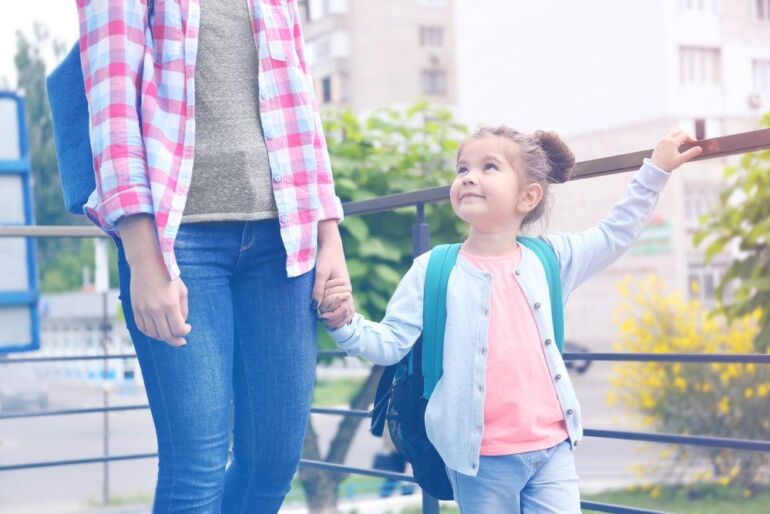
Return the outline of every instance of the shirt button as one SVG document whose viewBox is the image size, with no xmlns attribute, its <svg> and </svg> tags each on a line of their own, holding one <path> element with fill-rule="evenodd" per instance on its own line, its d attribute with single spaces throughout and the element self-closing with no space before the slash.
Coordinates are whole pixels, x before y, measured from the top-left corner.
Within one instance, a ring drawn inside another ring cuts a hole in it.
<svg viewBox="0 0 770 514">
<path fill-rule="evenodd" d="M 567 415 L 571 415 L 573 414 L 573 410 L 572 409 L 568 409 L 566 412 Z"/>
<path fill-rule="evenodd" d="M 556 374 L 558 375 L 554 375 L 556 376 L 554 377 L 556 381 L 558 381 L 562 378 L 561 374 Z"/>
<path fill-rule="evenodd" d="M 472 469 L 476 469 L 477 465 L 475 463 L 473 464 L 472 465 Z"/>
<path fill-rule="evenodd" d="M 282 181 L 282 176 L 280 174 L 276 174 L 273 179 L 274 181 L 274 182 L 278 183 Z"/>
<path fill-rule="evenodd" d="M 552 340 L 550 339 L 546 339 L 545 341 L 545 345 L 550 345 L 552 342 Z"/>
<path fill-rule="evenodd" d="M 284 215 L 280 217 L 280 220 L 281 224 L 286 224 L 288 221 L 288 217 Z"/>
<path fill-rule="evenodd" d="M 537 302 L 534 304 L 534 308 L 536 309 L 540 309 L 541 305 L 539 302 Z"/>
<path fill-rule="evenodd" d="M 485 355 L 486 353 L 486 348 L 482 348 L 480 352 L 481 352 L 482 355 Z"/>
<path fill-rule="evenodd" d="M 574 447 L 577 447 L 579 442 L 580 441 L 575 441 L 573 444 Z"/>
<path fill-rule="evenodd" d="M 479 392 L 483 392 L 484 391 L 484 387 L 480 385 L 479 387 L 478 385 L 478 390 Z"/>
<path fill-rule="evenodd" d="M 516 273 L 514 274 L 518 276 L 520 275 L 520 271 L 519 269 L 515 269 L 514 273 Z"/>
</svg>

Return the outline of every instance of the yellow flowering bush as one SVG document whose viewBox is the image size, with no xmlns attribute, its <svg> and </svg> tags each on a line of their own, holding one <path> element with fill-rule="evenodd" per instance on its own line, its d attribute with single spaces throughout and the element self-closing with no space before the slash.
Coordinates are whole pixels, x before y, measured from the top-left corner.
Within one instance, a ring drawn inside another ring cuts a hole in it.
<svg viewBox="0 0 770 514">
<path fill-rule="evenodd" d="M 613 389 L 608 398 L 610 404 L 618 403 L 641 417 L 642 422 L 659 432 L 759 440 L 770 440 L 770 366 L 757 364 L 629 362 L 614 365 L 611 378 Z M 678 292 L 668 292 L 659 278 L 652 276 L 640 281 L 629 278 L 620 283 L 620 291 L 623 299 L 615 316 L 620 328 L 620 341 L 616 344 L 618 351 L 652 353 L 752 353 L 761 313 L 756 311 L 749 316 L 729 322 L 722 316 L 712 314 L 696 300 L 687 300 Z M 751 494 L 762 488 L 761 472 L 770 460 L 767 453 L 729 450 L 692 446 L 674 446 L 665 450 L 668 469 L 679 474 L 680 480 L 740 486 Z M 670 467 L 671 459 L 679 465 Z"/>
</svg>

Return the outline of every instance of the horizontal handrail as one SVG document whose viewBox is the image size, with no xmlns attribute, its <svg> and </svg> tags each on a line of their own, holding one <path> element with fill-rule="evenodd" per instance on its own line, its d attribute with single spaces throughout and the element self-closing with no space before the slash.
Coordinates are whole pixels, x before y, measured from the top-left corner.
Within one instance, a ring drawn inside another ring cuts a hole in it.
<svg viewBox="0 0 770 514">
<path fill-rule="evenodd" d="M 770 441 L 754 440 L 705 436 L 653 433 L 585 428 L 584 433 L 585 437 L 607 438 L 634 441 L 642 441 L 669 444 L 677 444 L 752 451 L 770 452 Z M 145 404 L 120 406 L 73 409 L 0 414 L 0 421 L 4 420 L 39 417 L 45 417 L 139 410 L 149 409 L 149 405 Z M 371 412 L 366 410 L 324 407 L 312 407 L 311 413 L 316 414 L 366 418 L 371 417 Z"/>
<path fill-rule="evenodd" d="M 450 186 L 440 186 L 420 190 L 345 203 L 343 208 L 346 215 L 360 215 L 393 210 L 399 208 L 448 200 Z M 745 153 L 770 148 L 770 129 L 762 129 L 701 140 L 695 143 L 703 148 L 703 152 L 693 160 L 697 161 Z M 572 175 L 572 180 L 576 180 L 626 172 L 638 168 L 645 157 L 649 157 L 652 153 L 651 149 L 578 162 Z M 0 230 L 0 237 L 107 237 L 98 227 L 85 226 L 41 226 L 1 225 Z M 684 148 L 694 145 L 688 144 Z"/>
<path fill-rule="evenodd" d="M 686 353 L 645 353 L 623 352 L 565 352 L 561 357 L 566 361 L 602 361 L 625 362 L 683 362 L 706 363 L 741 363 L 770 364 L 770 354 L 708 354 Z M 128 359 L 136 358 L 136 354 L 116 354 L 112 355 L 90 355 L 51 357 L 0 358 L 0 365 L 7 364 L 16 364 L 62 362 L 98 360 Z M 318 351 L 318 358 L 341 357 L 349 356 L 345 351 Z"/>
</svg>

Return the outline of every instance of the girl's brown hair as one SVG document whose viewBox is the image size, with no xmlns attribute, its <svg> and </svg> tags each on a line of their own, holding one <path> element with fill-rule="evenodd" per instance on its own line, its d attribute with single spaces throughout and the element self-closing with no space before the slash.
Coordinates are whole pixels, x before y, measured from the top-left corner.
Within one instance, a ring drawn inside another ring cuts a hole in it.
<svg viewBox="0 0 770 514">
<path fill-rule="evenodd" d="M 575 162 L 574 154 L 556 133 L 547 131 L 537 131 L 533 134 L 525 134 L 505 126 L 483 127 L 475 131 L 463 142 L 458 151 L 458 156 L 466 142 L 471 140 L 489 137 L 501 137 L 509 140 L 514 143 L 518 151 L 516 155 L 519 165 L 512 163 L 514 169 L 522 173 L 528 182 L 540 184 L 544 192 L 542 200 L 523 220 L 522 226 L 536 221 L 544 214 L 549 192 L 549 183 L 564 183 L 570 178 Z"/>
</svg>

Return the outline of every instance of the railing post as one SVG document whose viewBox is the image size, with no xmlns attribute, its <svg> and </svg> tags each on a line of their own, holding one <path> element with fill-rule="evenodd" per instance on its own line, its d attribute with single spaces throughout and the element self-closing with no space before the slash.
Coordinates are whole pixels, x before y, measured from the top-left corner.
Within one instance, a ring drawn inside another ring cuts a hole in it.
<svg viewBox="0 0 770 514">
<path fill-rule="evenodd" d="M 430 237 L 429 226 L 425 221 L 425 216 L 424 214 L 425 206 L 422 202 L 417 205 L 417 217 L 412 229 L 413 257 L 415 258 L 426 252 L 430 249 Z"/>
<path fill-rule="evenodd" d="M 424 203 L 417 203 L 417 217 L 414 225 L 412 229 L 413 257 L 415 258 L 426 252 L 430 249 L 430 228 L 425 219 L 425 207 Z M 439 514 L 439 501 L 424 491 L 422 491 L 422 514 Z"/>
</svg>

